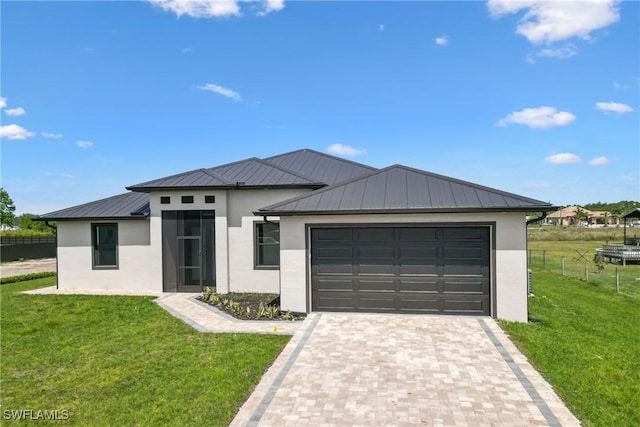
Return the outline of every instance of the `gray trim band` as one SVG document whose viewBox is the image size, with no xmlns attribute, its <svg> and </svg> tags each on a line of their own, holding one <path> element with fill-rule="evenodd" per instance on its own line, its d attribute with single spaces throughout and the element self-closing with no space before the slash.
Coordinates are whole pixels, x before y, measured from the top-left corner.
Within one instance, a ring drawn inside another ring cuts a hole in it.
<svg viewBox="0 0 640 427">
<path fill-rule="evenodd" d="M 548 423 L 550 427 L 562 427 L 562 425 L 553 413 L 545 401 L 540 395 L 533 385 L 522 371 L 502 344 L 484 321 L 483 319 L 477 319 L 480 325 L 507 364 L 511 369 L 529 395 Z"/>
<path fill-rule="evenodd" d="M 303 336 L 281 370 L 258 406 L 251 418 L 246 425 L 248 427 L 256 427 L 267 409 L 298 356 L 311 335 L 312 332 L 322 316 L 320 312 L 312 322 L 310 326 L 306 330 Z"/>
</svg>

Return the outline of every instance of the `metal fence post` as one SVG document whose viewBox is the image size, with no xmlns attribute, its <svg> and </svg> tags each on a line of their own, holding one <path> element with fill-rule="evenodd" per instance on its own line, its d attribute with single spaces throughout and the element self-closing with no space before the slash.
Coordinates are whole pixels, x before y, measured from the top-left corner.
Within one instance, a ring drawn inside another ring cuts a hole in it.
<svg viewBox="0 0 640 427">
<path fill-rule="evenodd" d="M 619 273 L 618 268 L 617 266 L 615 270 L 616 284 L 616 292 L 619 293 Z"/>
<path fill-rule="evenodd" d="M 588 283 L 589 277 L 588 266 L 586 260 L 585 262 L 585 269 L 584 267 L 585 274 L 585 278 Z"/>
<path fill-rule="evenodd" d="M 546 269 L 546 250 L 543 250 L 542 264 L 542 268 L 545 269 Z"/>
</svg>

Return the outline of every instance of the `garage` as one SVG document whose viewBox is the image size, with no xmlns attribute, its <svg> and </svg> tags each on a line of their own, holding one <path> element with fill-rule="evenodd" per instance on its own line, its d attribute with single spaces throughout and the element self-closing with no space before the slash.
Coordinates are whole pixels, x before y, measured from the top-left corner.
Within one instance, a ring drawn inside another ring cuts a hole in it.
<svg viewBox="0 0 640 427">
<path fill-rule="evenodd" d="M 478 315 L 487 316 L 491 314 L 490 245 L 490 228 L 486 226 L 365 226 L 323 227 L 311 227 L 311 307 L 313 311 L 338 311 Z"/>
</svg>

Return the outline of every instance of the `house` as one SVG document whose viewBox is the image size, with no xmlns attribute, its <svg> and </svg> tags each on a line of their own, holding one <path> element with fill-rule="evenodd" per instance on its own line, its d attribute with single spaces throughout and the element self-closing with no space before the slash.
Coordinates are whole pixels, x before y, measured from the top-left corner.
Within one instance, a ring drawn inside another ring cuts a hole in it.
<svg viewBox="0 0 640 427">
<path fill-rule="evenodd" d="M 619 218 L 617 216 L 605 211 L 592 211 L 576 205 L 572 205 L 558 210 L 548 215 L 545 219 L 545 224 L 552 225 L 589 225 L 593 226 L 614 225 L 619 224 Z"/>
<path fill-rule="evenodd" d="M 218 292 L 273 292 L 281 295 L 281 309 L 296 312 L 327 311 L 362 311 L 481 315 L 517 321 L 527 321 L 527 276 L 525 212 L 554 210 L 548 203 L 440 175 L 399 165 L 379 169 L 307 149 L 303 149 L 263 159 L 252 158 L 211 168 L 195 170 L 126 187 L 127 193 L 42 215 L 40 220 L 58 222 L 58 288 L 169 292 L 198 292 L 205 286 L 215 287 Z"/>
</svg>

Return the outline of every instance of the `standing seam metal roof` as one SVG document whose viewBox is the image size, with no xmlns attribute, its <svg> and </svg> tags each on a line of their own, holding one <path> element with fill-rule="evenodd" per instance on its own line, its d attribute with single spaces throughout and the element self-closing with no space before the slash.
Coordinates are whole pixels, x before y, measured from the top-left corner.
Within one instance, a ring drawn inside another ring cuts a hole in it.
<svg viewBox="0 0 640 427">
<path fill-rule="evenodd" d="M 256 214 L 273 214 L 322 213 L 396 211 L 436 211 L 507 210 L 549 210 L 553 208 L 550 204 L 514 194 L 452 178 L 399 165 L 395 165 L 340 184 L 328 187 L 272 205 L 260 209 Z"/>
<path fill-rule="evenodd" d="M 289 170 L 310 178 L 315 181 L 323 182 L 330 185 L 345 181 L 378 170 L 369 166 L 308 149 L 304 149 L 270 157 L 263 159 L 268 163 L 280 166 Z"/>
<path fill-rule="evenodd" d="M 123 194 L 118 195 L 92 202 L 64 209 L 38 216 L 42 220 L 60 220 L 83 219 L 104 219 L 127 218 L 143 218 L 149 215 L 150 211 L 149 202 L 149 195 L 145 193 L 128 192 Z"/>
</svg>

